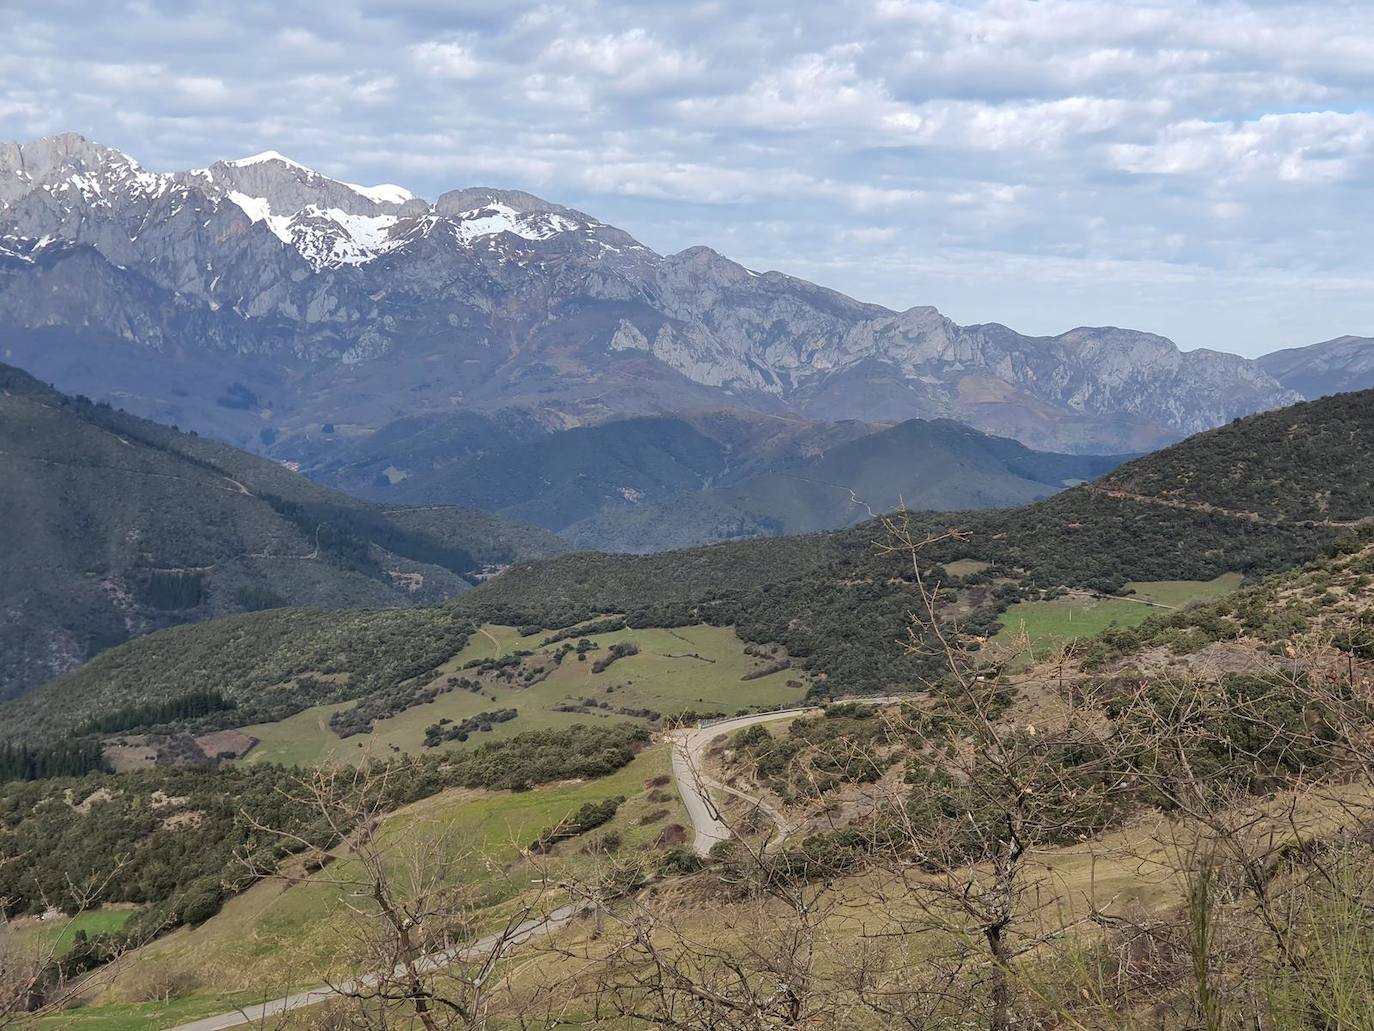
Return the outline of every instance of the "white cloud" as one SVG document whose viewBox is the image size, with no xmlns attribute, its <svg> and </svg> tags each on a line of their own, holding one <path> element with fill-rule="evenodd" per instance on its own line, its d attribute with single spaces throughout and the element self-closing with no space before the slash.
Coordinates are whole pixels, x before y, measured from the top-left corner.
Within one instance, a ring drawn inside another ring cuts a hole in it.
<svg viewBox="0 0 1374 1031">
<path fill-rule="evenodd" d="M 471 80 L 482 74 L 484 67 L 467 44 L 454 41 L 443 42 L 427 41 L 411 47 L 410 52 L 416 64 L 425 74 L 451 80 Z"/>
<path fill-rule="evenodd" d="M 687 117 L 700 124 L 731 124 L 767 130 L 801 130 L 841 126 L 856 128 L 878 125 L 885 118 L 896 118 L 902 113 L 879 83 L 861 77 L 854 63 L 852 48 L 837 48 L 828 53 L 809 53 L 798 56 L 784 69 L 766 71 L 743 92 L 732 96 L 683 99 L 676 107 Z"/>
<path fill-rule="evenodd" d="M 1313 112 L 1265 115 L 1247 122 L 1223 123 L 1189 120 L 1168 126 L 1156 141 L 1146 144 L 1116 144 L 1108 151 L 1115 166 L 1127 172 L 1172 175 L 1204 174 L 1219 178 L 1320 185 L 1353 177 L 1374 154 L 1374 116 L 1367 112 Z"/>
<path fill-rule="evenodd" d="M 671 85 L 698 76 L 704 68 L 704 62 L 693 54 L 668 47 L 644 30 L 637 28 L 622 33 L 586 38 L 559 37 L 544 51 L 542 63 L 577 71 L 595 79 L 606 80 L 614 90 L 639 91 Z"/>
</svg>

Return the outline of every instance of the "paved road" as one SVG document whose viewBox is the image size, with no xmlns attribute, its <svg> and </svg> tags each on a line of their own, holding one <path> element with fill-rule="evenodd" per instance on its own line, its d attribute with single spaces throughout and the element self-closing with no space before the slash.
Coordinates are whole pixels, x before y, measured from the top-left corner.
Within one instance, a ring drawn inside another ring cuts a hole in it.
<svg viewBox="0 0 1374 1031">
<path fill-rule="evenodd" d="M 789 830 L 779 814 L 760 800 L 720 784 L 704 775 L 705 753 L 710 743 L 721 734 L 729 734 L 747 727 L 818 711 L 822 706 L 807 709 L 794 709 L 743 716 L 714 723 L 704 727 L 688 728 L 674 732 L 670 737 L 672 741 L 672 762 L 674 778 L 695 830 L 693 850 L 705 856 L 716 843 L 730 839 L 732 834 L 709 798 L 709 789 L 715 787 L 757 805 L 775 819 L 781 833 L 775 845 L 779 843 Z M 903 700 L 903 696 L 881 696 L 850 699 L 839 699 L 827 704 L 842 704 L 848 702 L 877 705 L 890 704 Z"/>
<path fill-rule="evenodd" d="M 251 1023 L 262 1023 L 292 1011 L 324 1002 L 338 994 L 375 986 L 380 979 L 379 975 L 372 974 L 358 980 L 344 983 L 336 989 L 322 986 L 281 998 L 245 1007 L 240 1010 L 204 1018 L 177 1026 L 169 1031 L 221 1031 Z M 584 904 L 564 906 L 544 916 L 530 918 L 517 925 L 507 936 L 510 947 L 556 931 L 586 909 Z M 501 934 L 494 934 L 478 940 L 469 946 L 449 950 L 426 957 L 419 966 L 425 971 L 436 969 L 460 959 L 479 958 L 500 940 Z"/>
<path fill-rule="evenodd" d="M 672 733 L 672 764 L 674 779 L 695 830 L 692 848 L 699 854 L 706 855 L 716 843 L 731 839 L 731 832 L 710 800 L 709 789 L 713 784 L 704 774 L 705 752 L 712 741 L 722 734 L 728 734 L 750 726 L 796 716 L 812 710 L 789 710 L 780 712 L 763 713 L 726 720 L 705 727 L 687 728 Z"/>
<path fill-rule="evenodd" d="M 672 733 L 672 763 L 675 780 L 696 832 L 692 848 L 704 856 L 716 842 L 730 839 L 730 832 L 709 800 L 709 788 L 714 787 L 759 805 L 779 823 L 781 841 L 788 831 L 781 815 L 762 802 L 708 778 L 703 773 L 705 751 L 714 738 L 753 725 L 818 711 L 818 707 L 756 714 L 721 721 L 708 726 L 681 730 Z M 339 986 L 339 990 L 323 986 L 234 1011 L 182 1024 L 169 1031 L 221 1031 L 251 1023 L 261 1023 L 295 1010 L 325 1002 L 337 994 L 375 985 L 380 978 L 376 974 Z M 518 925 L 509 936 L 509 945 L 517 945 L 538 936 L 549 934 L 564 926 L 587 907 L 579 904 L 562 907 L 545 916 L 531 918 Z M 429 971 L 463 958 L 476 958 L 491 948 L 500 936 L 494 934 L 478 940 L 470 946 L 426 957 L 422 965 Z M 851 699 L 866 704 L 890 704 L 901 700 L 898 696 Z"/>
</svg>

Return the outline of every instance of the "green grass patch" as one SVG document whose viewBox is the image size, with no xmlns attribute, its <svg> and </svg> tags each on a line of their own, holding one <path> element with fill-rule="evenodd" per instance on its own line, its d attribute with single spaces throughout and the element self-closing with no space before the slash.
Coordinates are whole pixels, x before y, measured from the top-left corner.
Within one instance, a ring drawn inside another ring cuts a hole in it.
<svg viewBox="0 0 1374 1031">
<path fill-rule="evenodd" d="M 1176 608 L 1181 608 L 1192 603 L 1214 600 L 1237 590 L 1244 579 L 1241 573 L 1226 573 L 1210 581 L 1173 581 L 1133 582 L 1126 585 L 1127 590 L 1133 592 L 1133 596 L 1160 605 Z"/>
<path fill-rule="evenodd" d="M 26 921 L 18 931 L 18 937 L 45 952 L 51 951 L 55 955 L 62 955 L 69 951 L 77 932 L 84 932 L 89 936 L 114 932 L 123 928 L 136 912 L 134 908 L 101 908 L 87 911 L 74 916 L 42 921 Z"/>
<path fill-rule="evenodd" d="M 957 577 L 963 577 L 977 574 L 991 568 L 991 563 L 973 559 L 962 559 L 953 561 L 944 564 L 944 568 L 949 575 Z"/>
<path fill-rule="evenodd" d="M 1236 590 L 1242 579 L 1239 574 L 1226 574 L 1210 581 L 1169 581 L 1135 582 L 1127 586 L 1135 592 L 1130 598 L 1069 596 L 1048 601 L 1022 602 L 1010 606 L 999 618 L 1003 629 L 993 638 L 994 644 L 1011 648 L 1023 629 L 1031 645 L 1031 656 L 1037 660 L 1048 657 L 1057 648 L 1070 641 L 1094 636 L 1111 627 L 1133 627 L 1167 608 L 1178 608 L 1191 602 L 1217 598 Z"/>
<path fill-rule="evenodd" d="M 40 1029 L 87 1031 L 158 1031 L 262 1001 L 262 994 L 242 992 L 228 995 L 194 996 L 163 1002 L 118 1003 L 68 1010 L 41 1018 L 33 1026 Z"/>
<path fill-rule="evenodd" d="M 730 627 L 692 626 L 673 629 L 627 629 L 590 636 L 600 646 L 582 661 L 570 654 L 550 676 L 533 686 L 489 686 L 480 693 L 456 689 L 376 723 L 372 733 L 341 739 L 329 728 L 329 717 L 340 705 L 315 706 L 279 722 L 246 727 L 242 730 L 260 740 L 244 761 L 303 765 L 332 758 L 353 762 L 365 755 L 386 756 L 396 751 L 421 752 L 427 727 L 444 719 L 459 722 L 484 711 L 515 707 L 519 717 L 473 735 L 464 743 L 444 746 L 462 748 L 528 731 L 631 718 L 616 710 L 654 710 L 669 716 L 685 711 L 726 712 L 798 702 L 806 689 L 786 686 L 788 681 L 801 679 L 797 670 L 787 669 L 746 681 L 741 678 L 768 663 L 744 652 L 744 645 Z M 466 648 L 439 667 L 441 676 L 457 673 L 468 660 L 495 658 L 517 650 L 552 651 L 561 645 L 541 646 L 543 635 L 521 637 L 515 628 L 489 625 L 474 635 Z M 637 644 L 639 653 L 620 659 L 601 673 L 593 673 L 593 667 L 612 645 L 623 642 Z M 585 713 L 558 710 L 587 698 L 603 701 L 612 708 L 590 708 Z"/>
</svg>

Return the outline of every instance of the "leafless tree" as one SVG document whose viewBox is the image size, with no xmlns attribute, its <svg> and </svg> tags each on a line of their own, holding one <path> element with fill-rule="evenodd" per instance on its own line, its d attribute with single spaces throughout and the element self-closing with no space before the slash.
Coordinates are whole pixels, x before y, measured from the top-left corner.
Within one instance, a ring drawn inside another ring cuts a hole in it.
<svg viewBox="0 0 1374 1031">
<path fill-rule="evenodd" d="M 85 995 L 99 990 L 115 977 L 130 943 L 121 939 L 104 947 L 93 970 L 88 965 L 75 963 L 63 950 L 76 938 L 82 916 L 99 907 L 106 897 L 108 887 L 125 864 L 120 860 L 104 875 L 81 884 L 69 881 L 61 908 L 48 906 L 49 913 L 62 913 L 45 921 L 42 935 L 20 935 L 8 918 L 0 917 L 0 1028 L 49 1020 Z M 0 914 L 11 908 L 7 899 L 0 899 Z"/>
<path fill-rule="evenodd" d="M 413 821 L 388 827 L 395 764 L 365 762 L 357 766 L 328 765 L 309 770 L 298 782 L 292 799 L 318 814 L 328 830 L 328 842 L 322 849 L 297 833 L 254 824 L 254 829 L 283 839 L 299 861 L 260 869 L 252 852 L 243 857 L 255 874 L 294 883 L 306 880 L 329 885 L 348 916 L 349 937 L 338 948 L 338 963 L 319 974 L 336 1019 L 358 1028 L 390 1028 L 412 1022 L 428 1031 L 474 1031 L 492 1026 L 521 1026 L 540 1005 L 540 992 L 523 979 L 522 963 L 511 955 L 515 947 L 559 928 L 581 913 L 579 904 L 553 905 L 543 890 L 521 891 L 518 902 L 493 924 L 481 891 L 464 869 L 482 859 L 461 847 L 444 825 Z M 263 1021 L 281 1023 L 282 1013 L 267 1013 Z"/>
</svg>

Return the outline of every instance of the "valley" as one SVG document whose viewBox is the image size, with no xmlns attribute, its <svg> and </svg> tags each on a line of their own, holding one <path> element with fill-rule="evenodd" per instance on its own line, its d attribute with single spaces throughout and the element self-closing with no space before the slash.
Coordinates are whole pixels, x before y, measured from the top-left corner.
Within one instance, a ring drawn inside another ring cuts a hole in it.
<svg viewBox="0 0 1374 1031">
<path fill-rule="evenodd" d="M 594 842 L 615 839 L 615 850 L 639 865 L 666 841 L 686 841 L 692 825 L 671 780 L 670 745 L 650 745 L 616 773 L 522 793 L 453 788 L 396 809 L 383 823 L 382 836 L 408 855 L 399 842 L 441 843 L 457 864 L 450 873 L 471 893 L 473 935 L 484 934 L 525 912 L 556 912 L 568 896 L 547 893 L 538 884 L 587 877 L 597 864 Z M 70 1026 L 105 1030 L 129 1025 L 172 1028 L 205 1014 L 302 989 L 358 969 L 345 943 L 355 941 L 353 918 L 339 904 L 337 884 L 350 875 L 345 857 L 312 875 L 260 882 L 227 901 L 219 913 L 194 927 L 180 929 L 127 957 L 116 980 L 79 1012 Z M 887 774 L 872 781 L 864 769 L 890 770 L 912 711 L 890 703 L 864 711 L 841 705 L 705 735 L 701 756 L 726 825 L 761 847 L 772 840 L 771 817 L 760 825 L 756 809 L 728 792 L 761 799 L 768 813 L 786 812 L 787 836 L 774 851 L 783 864 L 836 833 L 835 814 L 867 797 L 875 804 L 898 786 Z M 1047 846 L 1030 877 L 1035 891 L 1057 898 L 1050 927 L 1070 927 L 1095 905 L 1122 917 L 1167 919 L 1188 889 L 1168 874 L 1177 842 L 1150 817 L 1104 833 L 1091 844 Z M 1162 607 L 1152 624 L 1212 627 L 1218 612 L 1274 612 L 1262 599 L 1286 596 L 1302 610 L 1339 622 L 1342 608 L 1321 604 L 1322 592 L 1345 596 L 1368 580 L 1372 543 L 1238 591 L 1235 576 L 1204 584 L 1177 582 L 1133 585 L 1141 598 Z M 880 863 L 875 869 L 844 870 L 809 896 L 818 913 L 812 932 L 832 959 L 814 970 L 825 983 L 841 977 L 842 965 L 865 934 L 900 934 L 920 910 Z M 741 932 L 770 937 L 795 926 L 780 897 L 754 916 L 711 878 L 737 879 L 752 861 L 745 854 L 728 861 L 715 851 L 704 872 L 669 874 L 663 885 L 646 884 L 647 898 L 627 904 L 675 914 L 671 934 L 693 942 Z M 620 935 L 618 918 L 605 916 L 606 928 L 586 914 L 555 933 L 556 943 L 526 940 L 521 953 L 537 958 L 542 984 L 559 985 L 557 1007 L 566 1020 L 585 1013 L 568 992 L 604 960 L 603 934 Z M 1271 815 L 1253 833 L 1282 822 L 1304 835 L 1327 836 L 1357 795 L 1301 796 L 1301 810 L 1286 809 L 1288 796 L 1253 802 Z M 1063 719 L 1051 690 L 1056 670 L 1031 664 L 1012 677 L 1012 718 L 1048 728 Z M 543 857 L 518 847 L 581 806 L 624 795 L 612 818 Z M 464 657 L 498 659 L 524 641 L 515 628 L 487 626 Z M 1118 664 L 1162 631 L 1148 625 L 1108 633 Z M 1025 963 L 1018 982 L 1048 989 L 1054 971 Z M 167 984 L 176 984 L 177 1003 L 129 1000 Z M 948 954 L 955 941 L 928 940 L 919 949 L 932 960 Z M 1181 658 L 1209 644 L 1195 637 L 1171 649 Z M 296 1016 L 302 1028 L 321 1014 L 319 1002 Z M 540 989 L 514 974 L 515 997 Z M 1271 632 L 1245 622 L 1240 641 Z M 1138 877 L 1142 862 L 1159 870 L 1152 878 Z M 778 762 L 769 751 L 796 742 L 804 747 L 783 750 Z M 819 786 L 806 771 L 831 770 Z M 842 757 L 845 765 L 837 778 L 831 760 Z M 1076 658 L 1072 677 L 1086 686 Z M 1209 633 L 1234 641 L 1231 631 Z"/>
<path fill-rule="evenodd" d="M 318 486 L 270 461 L 79 398 L 67 397 L 7 364 L 0 366 L 0 473 L 7 487 L 0 497 L 0 521 L 23 536 L 0 554 L 0 605 L 8 615 L 0 629 L 0 698 L 14 696 L 120 642 L 153 629 L 240 612 L 296 605 L 371 607 L 433 604 L 472 588 L 483 571 L 522 558 L 557 554 L 566 547 L 547 533 L 474 511 L 448 507 L 410 509 L 366 503 Z"/>
<path fill-rule="evenodd" d="M 936 510 L 1007 507 L 1038 499 L 1112 469 L 1127 457 L 1034 452 L 1012 440 L 980 434 L 953 422 L 910 420 L 889 428 L 854 422 L 822 423 L 720 410 L 665 417 L 612 420 L 593 426 L 541 433 L 525 425 L 513 432 L 501 420 L 412 418 L 354 441 L 317 441 L 302 471 L 323 482 L 379 500 L 417 504 L 442 503 L 484 510 L 551 530 L 581 550 L 652 552 L 742 538 L 807 533 L 855 524 L 907 501 L 914 507 Z"/>
</svg>

